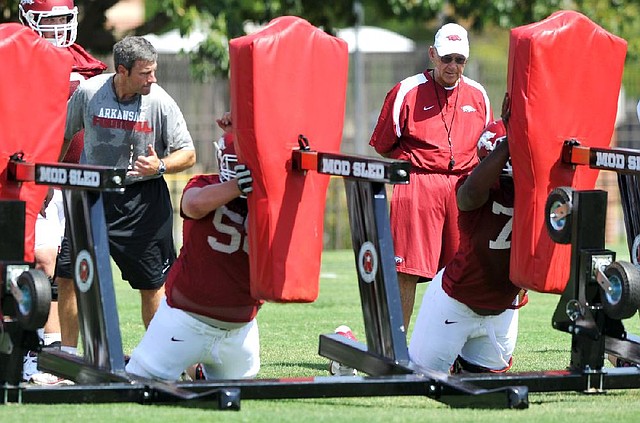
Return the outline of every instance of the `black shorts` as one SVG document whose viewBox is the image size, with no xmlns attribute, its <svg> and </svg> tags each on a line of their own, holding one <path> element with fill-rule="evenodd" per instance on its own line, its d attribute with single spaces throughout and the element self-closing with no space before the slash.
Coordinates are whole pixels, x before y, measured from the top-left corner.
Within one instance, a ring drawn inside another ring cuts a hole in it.
<svg viewBox="0 0 640 423">
<path fill-rule="evenodd" d="M 58 285 L 56 281 L 55 277 L 49 279 L 51 286 L 51 301 L 55 301 L 54 302 L 58 300 Z"/>
<path fill-rule="evenodd" d="M 111 256 L 121 272 L 122 279 L 127 281 L 133 289 L 143 290 L 158 289 L 163 285 L 169 269 L 176 259 L 176 253 L 172 236 L 167 239 L 151 240 L 149 242 L 137 244 L 116 244 L 110 241 L 110 252 Z"/>
<path fill-rule="evenodd" d="M 132 288 L 148 290 L 160 288 L 164 283 L 168 270 L 177 257 L 173 237 L 173 211 L 167 186 L 163 178 L 159 178 L 141 182 L 126 186 L 125 193 L 102 193 L 108 230 L 110 254 L 120 271 L 123 279 L 127 281 Z M 73 278 L 70 241 L 65 237 L 62 243 L 56 270 L 57 276 Z"/>
<path fill-rule="evenodd" d="M 72 260 L 71 247 L 69 239 L 67 235 L 67 230 L 65 226 L 65 235 L 62 240 L 59 253 L 58 254 L 56 262 L 55 277 L 59 277 L 69 279 L 73 279 L 72 265 L 71 260 Z M 68 220 L 66 225 L 68 226 Z"/>
<path fill-rule="evenodd" d="M 111 256 L 120 270 L 122 279 L 128 281 L 131 287 L 135 289 L 157 289 L 163 285 L 168 270 L 175 260 L 176 254 L 172 236 L 170 239 L 155 240 L 141 245 L 118 245 L 110 242 L 110 252 Z M 64 236 L 57 260 L 56 267 L 56 276 L 68 279 L 73 279 L 70 240 Z"/>
</svg>

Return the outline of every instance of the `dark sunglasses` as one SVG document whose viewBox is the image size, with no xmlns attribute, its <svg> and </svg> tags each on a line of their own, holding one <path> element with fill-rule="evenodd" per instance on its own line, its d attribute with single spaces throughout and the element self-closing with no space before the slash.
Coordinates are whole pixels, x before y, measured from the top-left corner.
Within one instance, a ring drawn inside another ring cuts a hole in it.
<svg viewBox="0 0 640 423">
<path fill-rule="evenodd" d="M 445 64 L 448 64 L 455 60 L 455 63 L 459 65 L 463 65 L 465 64 L 467 60 L 465 57 L 459 56 L 454 57 L 451 55 L 446 55 L 444 56 L 440 56 L 440 61 Z"/>
</svg>

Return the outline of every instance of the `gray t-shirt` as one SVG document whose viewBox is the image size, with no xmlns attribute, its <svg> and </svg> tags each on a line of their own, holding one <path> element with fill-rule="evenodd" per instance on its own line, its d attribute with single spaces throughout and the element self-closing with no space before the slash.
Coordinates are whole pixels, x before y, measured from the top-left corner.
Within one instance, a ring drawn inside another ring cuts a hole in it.
<svg viewBox="0 0 640 423">
<path fill-rule="evenodd" d="M 157 154 L 161 159 L 177 149 L 194 150 L 194 144 L 181 111 L 176 103 L 166 91 L 157 84 L 153 84 L 148 95 L 136 95 L 132 100 L 124 102 L 118 101 L 113 86 L 113 74 L 102 74 L 81 82 L 68 103 L 65 135 L 65 139 L 71 139 L 73 135 L 81 129 L 85 129 L 84 148 L 80 163 L 123 168 L 130 168 L 139 155 L 148 155 L 148 145 L 152 144 Z M 127 176 L 127 183 L 153 178 L 154 176 L 144 178 Z"/>
</svg>

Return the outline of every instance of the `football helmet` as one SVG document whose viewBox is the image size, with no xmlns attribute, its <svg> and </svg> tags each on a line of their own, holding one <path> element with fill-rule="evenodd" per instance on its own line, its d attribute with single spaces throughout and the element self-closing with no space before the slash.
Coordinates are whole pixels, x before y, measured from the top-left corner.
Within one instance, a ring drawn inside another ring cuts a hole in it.
<svg viewBox="0 0 640 423">
<path fill-rule="evenodd" d="M 57 47 L 67 47 L 74 44 L 77 36 L 78 16 L 78 9 L 74 4 L 73 0 L 20 0 L 19 9 L 19 15 L 20 21 Z"/>
<path fill-rule="evenodd" d="M 220 179 L 222 183 L 235 178 L 236 174 L 234 167 L 238 164 L 238 161 L 234 145 L 234 137 L 232 133 L 227 132 L 217 141 L 217 154 Z"/>
<path fill-rule="evenodd" d="M 479 160 L 482 160 L 490 154 L 502 141 L 506 140 L 507 136 L 506 129 L 502 120 L 498 119 L 489 123 L 479 138 L 477 145 L 477 152 Z M 512 170 L 511 159 L 509 158 L 503 169 L 503 174 L 512 175 Z"/>
</svg>

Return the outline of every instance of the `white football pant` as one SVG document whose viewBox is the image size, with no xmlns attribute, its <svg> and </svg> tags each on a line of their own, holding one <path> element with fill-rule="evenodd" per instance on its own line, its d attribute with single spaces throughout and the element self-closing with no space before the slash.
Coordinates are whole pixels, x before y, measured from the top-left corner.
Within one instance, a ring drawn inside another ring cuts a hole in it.
<svg viewBox="0 0 640 423">
<path fill-rule="evenodd" d="M 126 372 L 149 378 L 172 381 L 178 380 L 184 370 L 195 364 L 202 362 L 206 379 L 230 379 L 255 377 L 260 368 L 259 345 L 259 334 L 256 319 L 237 329 L 221 329 L 202 322 L 182 310 L 170 307 L 164 297 L 141 342 L 134 350 L 126 367 Z"/>
<path fill-rule="evenodd" d="M 502 370 L 509 367 L 509 363 L 516 345 L 518 324 L 518 310 L 509 309 L 496 316 L 481 316 L 472 311 L 469 307 L 448 296 L 442 288 L 442 279 L 443 269 L 433 279 L 426 290 L 412 334 L 409 349 L 410 360 L 419 369 L 428 369 L 448 373 L 458 355 L 471 364 L 494 370 Z"/>
</svg>

